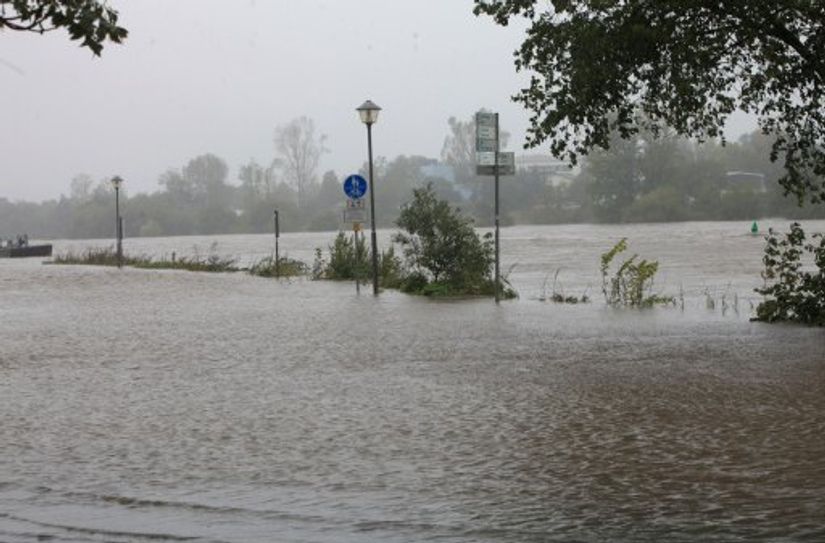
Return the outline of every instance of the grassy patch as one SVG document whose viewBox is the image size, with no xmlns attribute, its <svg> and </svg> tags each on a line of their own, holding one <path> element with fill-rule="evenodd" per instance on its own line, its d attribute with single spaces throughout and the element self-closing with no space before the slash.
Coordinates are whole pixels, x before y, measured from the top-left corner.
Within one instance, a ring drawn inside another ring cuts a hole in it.
<svg viewBox="0 0 825 543">
<path fill-rule="evenodd" d="M 175 258 L 174 253 L 171 259 L 157 259 L 144 255 L 137 256 L 124 254 L 122 260 L 123 266 L 145 269 L 172 269 L 203 272 L 231 272 L 240 271 L 235 259 L 212 254 L 204 257 L 187 257 Z M 118 266 L 118 260 L 116 252 L 111 248 L 89 248 L 83 251 L 77 252 L 70 251 L 56 256 L 53 260 L 54 264 L 76 265 Z"/>
<path fill-rule="evenodd" d="M 292 277 L 306 275 L 309 271 L 308 266 L 303 262 L 285 257 L 280 257 L 276 263 L 275 257 L 271 256 L 263 259 L 251 265 L 247 271 L 252 275 L 263 277 Z"/>
</svg>

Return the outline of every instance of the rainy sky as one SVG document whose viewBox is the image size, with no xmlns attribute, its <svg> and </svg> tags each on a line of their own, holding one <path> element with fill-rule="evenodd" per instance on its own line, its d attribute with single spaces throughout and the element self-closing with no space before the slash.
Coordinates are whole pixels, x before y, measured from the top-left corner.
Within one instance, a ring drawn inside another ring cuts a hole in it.
<svg viewBox="0 0 825 543">
<path fill-rule="evenodd" d="M 69 40 L 62 29 L 43 36 L 0 31 L 0 92 L 4 105 L 0 128 L 0 198 L 38 201 L 68 194 L 71 177 L 84 172 L 99 180 L 117 174 L 124 177 L 131 193 L 157 191 L 157 177 L 169 167 L 177 168 L 201 153 L 212 152 L 224 158 L 230 166 L 230 184 L 235 182 L 238 167 L 252 158 L 265 165 L 274 158 L 274 128 L 304 114 L 314 120 L 318 131 L 329 138 L 321 170 L 335 169 L 340 176 L 356 171 L 366 158 L 366 132 L 354 109 L 368 98 L 384 108 L 374 132 L 375 155 L 392 158 L 402 153 L 439 157 L 450 115 L 468 120 L 481 107 L 500 112 L 502 127 L 512 133 L 511 147 L 520 148 L 529 115 L 510 100 L 527 76 L 515 72 L 511 56 L 523 37 L 524 26 L 501 27 L 472 14 L 472 0 L 234 0 L 110 0 L 130 34 L 123 46 L 107 45 L 99 59 Z"/>
</svg>

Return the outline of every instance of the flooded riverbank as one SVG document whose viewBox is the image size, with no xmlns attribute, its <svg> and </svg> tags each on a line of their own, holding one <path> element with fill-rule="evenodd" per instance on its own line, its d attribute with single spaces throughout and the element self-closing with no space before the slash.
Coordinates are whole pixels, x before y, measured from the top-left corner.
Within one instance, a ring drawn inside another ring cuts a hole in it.
<svg viewBox="0 0 825 543">
<path fill-rule="evenodd" d="M 319 541 L 818 541 L 825 538 L 825 469 L 821 463 L 825 425 L 825 337 L 823 330 L 752 323 L 747 319 L 759 277 L 762 241 L 733 223 L 694 223 L 685 225 L 519 227 L 503 229 L 504 268 L 516 263 L 510 277 L 522 298 L 496 306 L 489 300 L 433 301 L 387 291 L 377 298 L 346 283 L 269 280 L 246 275 L 42 265 L 31 261 L 1 261 L 0 396 L 4 423 L 0 427 L 0 540 L 5 541 Z M 633 251 L 662 263 L 657 288 L 666 293 L 686 292 L 686 305 L 639 312 L 605 308 L 598 290 L 598 255 L 626 235 Z M 245 259 L 269 254 L 271 236 L 127 240 L 126 250 L 140 254 L 207 249 L 214 240 L 220 253 Z M 538 301 L 557 268 L 566 293 L 590 292 L 593 303 L 569 307 Z M 281 238 L 282 251 L 306 261 L 332 234 L 288 234 Z M 706 309 L 706 292 L 737 294 L 739 310 Z M 100 242 L 55 242 L 55 251 L 70 247 Z"/>
</svg>

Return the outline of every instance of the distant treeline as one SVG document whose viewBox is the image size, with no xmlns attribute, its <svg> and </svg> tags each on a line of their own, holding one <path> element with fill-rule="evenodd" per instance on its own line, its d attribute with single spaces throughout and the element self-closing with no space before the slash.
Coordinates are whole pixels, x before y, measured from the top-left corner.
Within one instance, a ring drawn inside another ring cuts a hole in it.
<svg viewBox="0 0 825 543">
<path fill-rule="evenodd" d="M 825 206 L 798 206 L 794 199 L 785 197 L 777 181 L 784 172 L 769 159 L 771 141 L 757 132 L 723 146 L 715 142 L 699 144 L 668 134 L 642 134 L 628 140 L 615 138 L 609 151 L 598 151 L 585 158 L 578 169 L 561 168 L 550 161 L 525 163 L 516 174 L 501 178 L 501 204 L 503 223 L 652 222 L 699 220 L 752 220 L 764 217 L 825 218 Z M 275 146 L 276 158 L 265 166 L 252 161 L 240 168 L 232 183 L 226 163 L 212 153 L 195 157 L 179 169 L 171 169 L 160 176 L 158 192 L 129 195 L 127 179 L 119 196 L 127 237 L 273 232 L 273 210 L 278 209 L 282 231 L 333 230 L 340 228 L 344 199 L 339 172 L 329 171 L 320 176 L 316 170 L 326 142 L 315 134 L 313 122 L 304 116 L 276 129 Z M 475 218 L 477 226 L 489 225 L 493 218 L 493 178 L 475 176 L 474 123 L 451 118 L 441 157 L 399 156 L 391 160 L 379 157 L 375 163 L 377 220 L 380 228 L 394 225 L 403 203 L 411 199 L 412 189 L 431 183 L 439 197 L 453 203 Z M 71 180 L 69 195 L 41 203 L 13 202 L 0 198 L 0 237 L 26 233 L 33 238 L 102 238 L 114 236 L 114 192 L 108 180 L 98 181 L 82 173 Z"/>
</svg>

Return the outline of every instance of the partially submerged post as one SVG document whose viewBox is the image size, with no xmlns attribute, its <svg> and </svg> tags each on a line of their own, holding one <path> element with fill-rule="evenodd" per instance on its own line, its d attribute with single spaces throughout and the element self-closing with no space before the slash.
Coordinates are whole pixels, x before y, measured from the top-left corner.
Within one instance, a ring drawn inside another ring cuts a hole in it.
<svg viewBox="0 0 825 543">
<path fill-rule="evenodd" d="M 500 175 L 515 175 L 515 169 L 514 152 L 503 153 L 499 151 L 500 142 L 499 131 L 499 113 L 478 112 L 475 119 L 476 125 L 476 149 L 477 163 L 476 170 L 478 175 L 493 175 L 495 184 L 494 191 L 495 263 L 494 291 L 496 304 L 500 301 L 501 294 L 500 263 L 500 231 L 499 179 Z"/>
<path fill-rule="evenodd" d="M 369 174 L 370 218 L 371 224 L 372 273 L 373 277 L 373 291 L 374 295 L 378 295 L 379 291 L 378 278 L 378 264 L 377 243 L 375 221 L 375 207 L 374 203 L 375 181 L 373 167 L 372 146 L 371 127 L 376 122 L 381 108 L 370 100 L 366 100 L 362 105 L 357 108 L 361 120 L 367 127 Z"/>
<path fill-rule="evenodd" d="M 275 271 L 276 277 L 280 277 L 279 270 L 279 213 L 276 208 L 274 211 L 274 223 L 275 245 Z"/>
<path fill-rule="evenodd" d="M 122 237 L 123 233 L 122 222 L 119 211 L 119 190 L 123 180 L 120 176 L 116 176 L 111 179 L 111 183 L 115 191 L 116 217 L 116 249 L 117 267 L 122 267 L 123 256 L 122 255 Z"/>
<path fill-rule="evenodd" d="M 365 222 L 365 211 L 363 197 L 368 189 L 367 181 L 361 176 L 356 173 L 347 177 L 343 183 L 343 190 L 346 196 L 348 197 L 343 217 L 344 223 L 351 223 L 353 231 L 353 246 L 355 254 L 356 263 L 355 268 L 356 291 L 360 294 L 360 275 L 361 253 L 360 249 L 363 243 L 359 243 L 359 239 L 358 234 L 361 230 L 362 223 Z"/>
</svg>

